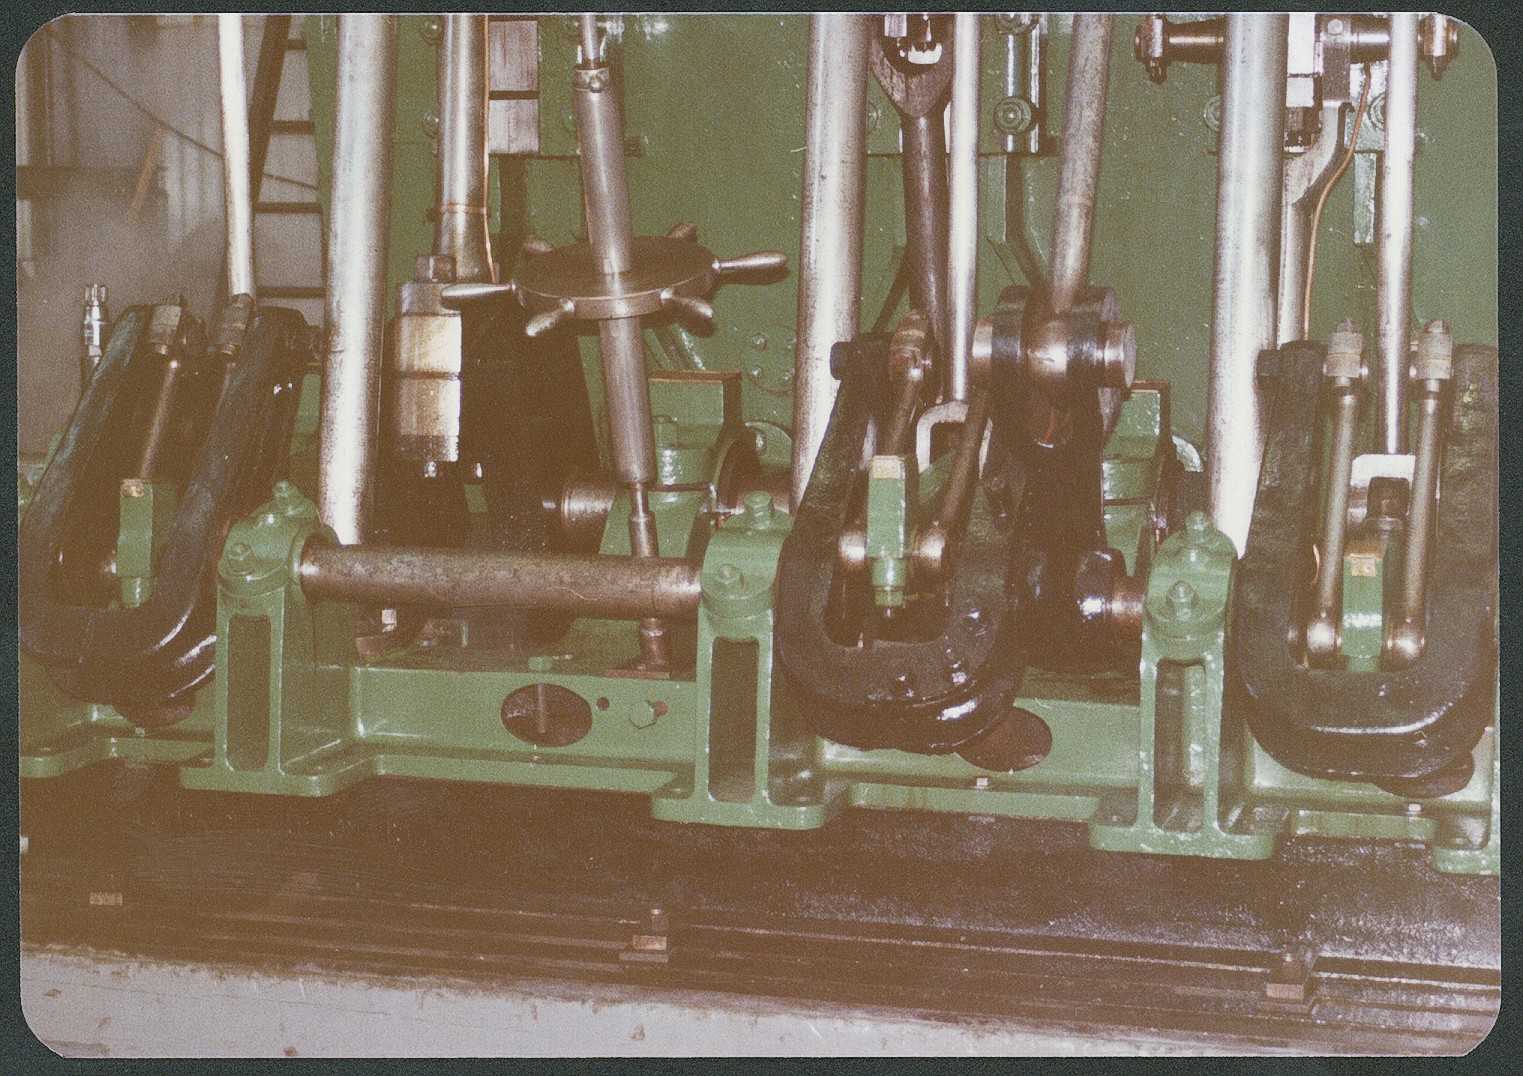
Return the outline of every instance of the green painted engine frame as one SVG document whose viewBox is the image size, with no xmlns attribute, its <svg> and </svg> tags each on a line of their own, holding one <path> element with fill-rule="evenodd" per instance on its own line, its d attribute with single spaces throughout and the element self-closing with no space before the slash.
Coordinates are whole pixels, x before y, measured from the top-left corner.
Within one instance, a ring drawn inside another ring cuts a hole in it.
<svg viewBox="0 0 1523 1076">
<path fill-rule="evenodd" d="M 987 772 L 958 757 L 850 749 L 812 736 L 772 661 L 774 570 L 791 520 L 760 493 L 722 519 L 701 491 L 736 444 L 750 438 L 769 467 L 788 461 L 794 296 L 791 284 L 722 292 L 713 337 L 677 332 L 677 349 L 651 349 L 657 366 L 725 372 L 723 377 L 656 377 L 664 482 L 697 488 L 653 496 L 664 555 L 702 558 L 702 600 L 696 623 L 676 624 L 675 643 L 697 655 L 691 672 L 660 679 L 628 674 L 636 640 L 628 623 L 579 619 L 551 652 L 491 651 L 426 640 L 376 659 L 354 653 L 354 608 L 305 600 L 295 572 L 303 544 L 323 535 L 313 507 L 317 378 L 308 377 L 289 473 L 260 510 L 232 528 L 219 569 L 217 675 L 185 722 L 148 733 L 106 707 L 68 698 L 28 659 L 19 663 L 21 776 L 41 779 L 114 757 L 177 766 L 186 787 L 286 795 L 329 795 L 364 777 L 389 775 L 643 793 L 662 820 L 793 829 L 817 828 L 843 807 L 896 808 L 1083 822 L 1097 849 L 1259 859 L 1299 832 L 1426 844 L 1439 871 L 1498 873 L 1501 765 L 1494 730 L 1477 745 L 1475 776 L 1460 792 L 1412 803 L 1363 783 L 1319 780 L 1284 770 L 1257 746 L 1222 691 L 1225 610 L 1234 566 L 1230 543 L 1202 517 L 1156 545 L 1151 503 L 1175 434 L 1194 439 L 1202 426 L 1214 173 L 1210 133 L 1198 118 L 1211 89 L 1211 69 L 1177 64 L 1165 86 L 1151 86 L 1130 56 L 1130 20 L 1118 24 L 1093 276 L 1116 289 L 1138 332 L 1141 376 L 1106 444 L 1103 488 L 1108 539 L 1148 581 L 1139 675 L 1062 676 L 1031 670 L 1018 703 L 1049 723 L 1054 748 L 1040 764 L 1016 773 Z M 796 248 L 805 33 L 802 16 L 626 16 L 622 21 L 635 230 L 664 229 L 678 207 L 715 249 Z M 1480 39 L 1469 30 L 1441 88 L 1424 82 L 1415 293 L 1418 317 L 1445 316 L 1461 339 L 1495 339 L 1496 313 L 1488 286 L 1495 273 L 1495 200 L 1424 198 L 1462 173 L 1468 186 L 1495 176 L 1495 132 L 1454 99 L 1495 93 L 1495 70 Z M 413 254 L 429 248 L 433 166 L 423 115 L 433 107 L 434 59 L 418 18 L 405 18 L 400 43 L 391 268 L 393 285 L 409 276 Z M 552 74 L 569 68 L 573 46 L 565 16 L 541 17 L 541 151 L 524 169 L 527 225 L 558 243 L 580 228 L 568 86 Z M 901 242 L 894 111 L 872 87 L 865 310 L 881 299 Z M 533 746 L 505 730 L 500 714 L 505 695 L 532 684 L 553 684 L 581 696 L 594 714 L 590 733 L 567 747 Z M 140 600 L 175 491 L 148 486 L 122 513 L 123 601 Z M 1332 241 L 1321 254 L 1314 331 L 1368 302 L 1357 250 Z M 333 18 L 308 18 L 314 110 L 321 147 L 331 135 Z M 991 128 L 984 149 L 985 232 L 996 254 L 1005 207 L 1003 155 Z M 1053 161 L 1034 157 L 1017 201 L 1036 220 L 1051 202 Z M 1192 244 L 1200 279 L 1164 272 L 1127 252 Z M 1004 34 L 988 19 L 985 99 L 1001 98 Z M 617 498 L 605 530 L 603 551 L 627 554 L 627 499 Z M 1008 283 L 991 256 L 981 272 L 981 309 Z M 1058 23 L 1047 77 L 1059 96 L 1066 63 Z M 742 123 L 755 101 L 798 122 Z M 595 409 L 601 404 L 596 350 L 582 347 Z M 1345 195 L 1328 206 L 1330 236 L 1354 213 Z M 1180 183 L 1144 182 L 1185 160 Z M 933 497 L 942 474 L 922 475 L 920 498 Z M 19 475 L 19 510 L 38 475 Z M 746 159 L 733 176 L 707 162 Z"/>
</svg>

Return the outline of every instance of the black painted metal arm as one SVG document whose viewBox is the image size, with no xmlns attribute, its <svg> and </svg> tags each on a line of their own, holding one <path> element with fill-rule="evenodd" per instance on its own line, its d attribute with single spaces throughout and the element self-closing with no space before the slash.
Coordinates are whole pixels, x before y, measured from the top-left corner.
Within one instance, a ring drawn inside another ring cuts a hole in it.
<svg viewBox="0 0 1523 1076">
<path fill-rule="evenodd" d="M 1473 345 L 1456 349 L 1452 412 L 1441 473 L 1438 524 L 1431 559 L 1425 647 L 1417 663 L 1398 670 L 1355 672 L 1307 667 L 1293 653 L 1296 580 L 1304 579 L 1319 506 L 1318 399 L 1324 348 L 1298 342 L 1281 351 L 1263 464 L 1247 547 L 1237 571 L 1229 648 L 1237 701 L 1262 747 L 1288 768 L 1317 776 L 1387 783 L 1426 778 L 1444 771 L 1468 773 L 1469 756 L 1491 718 L 1496 654 L 1497 428 L 1497 349 Z"/>
<path fill-rule="evenodd" d="M 124 716 L 144 726 L 173 722 L 189 715 L 188 696 L 213 676 L 216 635 L 216 567 L 229 525 L 262 501 L 286 459 L 297 407 L 299 381 L 311 348 L 309 328 L 296 311 L 272 308 L 257 312 L 245 336 L 241 354 L 181 496 L 172 529 L 157 558 L 150 598 L 137 607 L 113 608 L 76 604 L 51 579 L 59 550 L 105 488 L 99 476 L 110 473 L 121 452 L 120 417 L 135 404 L 124 387 L 149 316 L 142 310 L 131 311 L 120 320 L 96 377 L 74 415 L 22 521 L 18 542 L 20 643 L 27 654 L 47 667 L 64 689 L 81 698 L 113 705 Z"/>
<path fill-rule="evenodd" d="M 876 640 L 860 647 L 833 640 L 826 618 L 837 568 L 837 542 L 848 521 L 876 389 L 886 382 L 887 336 L 838 345 L 832 361 L 842 382 L 813 473 L 779 562 L 778 657 L 789 680 L 802 697 L 804 717 L 821 736 L 839 743 L 864 748 L 888 747 L 924 753 L 950 752 L 988 732 L 1008 713 L 1024 674 L 1024 645 L 1017 623 L 1017 591 L 1006 584 L 1016 560 L 1015 512 L 1007 507 L 1020 501 L 1020 480 L 998 461 L 1010 458 L 1001 438 L 997 405 L 994 437 L 947 592 L 944 628 L 940 636 L 922 641 Z"/>
</svg>

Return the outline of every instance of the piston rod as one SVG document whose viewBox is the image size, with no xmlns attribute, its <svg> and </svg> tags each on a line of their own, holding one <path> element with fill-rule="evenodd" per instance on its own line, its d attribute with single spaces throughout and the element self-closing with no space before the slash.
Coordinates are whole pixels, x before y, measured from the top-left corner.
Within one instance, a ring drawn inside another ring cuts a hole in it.
<svg viewBox="0 0 1523 1076">
<path fill-rule="evenodd" d="M 948 210 L 947 152 L 944 126 L 940 115 L 901 116 L 906 238 L 906 257 L 915 270 L 911 288 L 914 304 L 927 315 L 939 352 L 943 353 L 949 336 L 947 314 L 947 248 L 942 239 Z"/>
<path fill-rule="evenodd" d="M 601 617 L 690 617 L 696 615 L 701 594 L 699 565 L 677 559 L 511 553 L 491 551 L 371 546 L 341 547 L 315 541 L 304 550 L 299 573 L 304 594 L 310 599 L 389 605 L 490 606 L 537 609 Z"/>
<path fill-rule="evenodd" d="M 1105 112 L 1113 16 L 1082 14 L 1075 15 L 1067 89 L 1056 208 L 1052 235 L 1049 304 L 1053 315 L 1069 314 L 1079 290 L 1087 284 Z"/>
<path fill-rule="evenodd" d="M 395 16 L 347 13 L 338 18 L 337 75 L 326 306 L 329 340 L 323 375 L 320 411 L 318 494 L 319 515 L 346 545 L 361 542 L 367 530 L 376 447 L 386 301 L 386 264 L 390 201 L 391 152 L 396 42 Z"/>
<path fill-rule="evenodd" d="M 223 144 L 222 163 L 226 233 L 227 297 L 245 294 L 255 298 L 253 218 L 250 166 L 251 152 L 244 56 L 243 16 L 239 14 L 219 14 L 218 21 L 221 122 Z"/>
<path fill-rule="evenodd" d="M 1379 174 L 1377 317 L 1380 373 L 1379 442 L 1383 453 L 1402 453 L 1405 442 L 1405 395 L 1407 367 L 1410 360 L 1411 290 L 1419 16 L 1414 12 L 1394 12 L 1390 17 L 1390 48 L 1385 96 L 1385 142 Z"/>
<path fill-rule="evenodd" d="M 1217 205 L 1212 330 L 1207 409 L 1207 477 L 1211 520 L 1243 551 L 1250 523 L 1263 448 L 1262 414 L 1256 384 L 1258 354 L 1276 345 L 1276 291 L 1281 200 L 1288 15 L 1254 14 L 1227 15 Z"/>
<path fill-rule="evenodd" d="M 434 254 L 454 258 L 456 281 L 495 281 L 488 233 L 486 124 L 487 102 L 487 15 L 452 14 L 444 16 L 439 69 L 439 155 L 440 201 L 437 212 Z"/>
<path fill-rule="evenodd" d="M 831 13 L 811 15 L 810 23 L 802 200 L 792 467 L 792 505 L 800 505 L 835 401 L 836 383 L 830 369 L 830 352 L 834 345 L 857 334 L 861 286 L 866 138 L 866 102 L 869 50 L 870 16 Z"/>
</svg>

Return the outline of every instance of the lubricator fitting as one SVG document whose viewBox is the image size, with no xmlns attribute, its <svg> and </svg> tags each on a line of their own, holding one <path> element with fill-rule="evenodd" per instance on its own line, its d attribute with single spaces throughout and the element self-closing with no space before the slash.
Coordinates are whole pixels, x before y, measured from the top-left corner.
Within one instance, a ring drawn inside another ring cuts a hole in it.
<svg viewBox="0 0 1523 1076">
<path fill-rule="evenodd" d="M 1359 381 L 1363 375 L 1363 362 L 1364 340 L 1352 319 L 1346 317 L 1329 338 L 1324 367 L 1324 376 L 1328 378 L 1342 378 Z"/>
</svg>

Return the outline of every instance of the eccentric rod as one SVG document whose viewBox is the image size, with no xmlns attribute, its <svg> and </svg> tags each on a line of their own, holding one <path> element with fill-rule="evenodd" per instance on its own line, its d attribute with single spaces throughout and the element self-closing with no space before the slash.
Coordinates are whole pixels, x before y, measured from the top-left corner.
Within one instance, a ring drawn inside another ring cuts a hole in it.
<svg viewBox="0 0 1523 1076">
<path fill-rule="evenodd" d="M 389 15 L 347 14 L 339 16 L 331 220 L 328 236 L 329 277 L 325 304 L 330 338 L 324 368 L 320 409 L 318 513 L 346 545 L 362 541 L 367 527 L 375 456 L 383 348 L 396 37 L 396 19 Z"/>
<path fill-rule="evenodd" d="M 1105 112 L 1113 16 L 1081 14 L 1075 16 L 1068 78 L 1056 208 L 1053 227 L 1050 279 L 1050 308 L 1058 316 L 1069 314 L 1080 289 L 1087 284 Z"/>
<path fill-rule="evenodd" d="M 1452 372 L 1453 339 L 1445 322 L 1433 320 L 1420 335 L 1414 367 L 1418 417 L 1418 431 L 1401 574 L 1401 606 L 1386 643 L 1387 652 L 1396 664 L 1413 664 L 1421 654 L 1425 643 L 1428 574 L 1437 522 L 1438 478 L 1444 452 L 1444 406 L 1449 396 Z"/>
<path fill-rule="evenodd" d="M 459 607 L 515 607 L 603 617 L 696 616 L 701 594 L 699 565 L 670 558 L 621 558 L 593 555 L 511 553 L 491 551 L 372 546 L 341 547 L 314 541 L 303 553 L 299 574 L 303 591 L 309 599 L 390 605 L 407 604 Z"/>
<path fill-rule="evenodd" d="M 255 297 L 253 214 L 250 167 L 251 150 L 244 57 L 243 15 L 237 14 L 219 14 L 218 21 L 221 122 L 223 145 L 222 164 L 226 227 L 227 294 L 229 298 L 241 294 Z"/>
<path fill-rule="evenodd" d="M 811 15 L 808 51 L 808 75 L 803 176 L 792 470 L 792 505 L 802 501 L 835 399 L 837 385 L 830 371 L 830 348 L 857 334 L 861 285 L 866 133 L 866 100 L 871 16 L 832 13 Z"/>
<path fill-rule="evenodd" d="M 1345 320 L 1331 338 L 1324 373 L 1333 414 L 1333 435 L 1326 479 L 1315 611 L 1306 633 L 1306 646 L 1312 657 L 1325 662 L 1336 655 L 1340 640 L 1338 624 L 1351 476 L 1358 422 L 1360 379 L 1363 343 L 1352 322 Z"/>
</svg>

